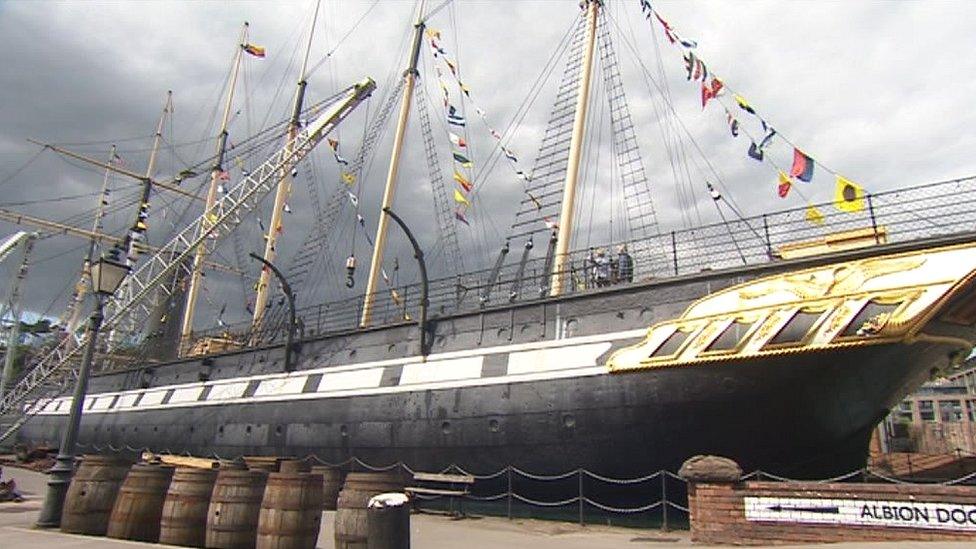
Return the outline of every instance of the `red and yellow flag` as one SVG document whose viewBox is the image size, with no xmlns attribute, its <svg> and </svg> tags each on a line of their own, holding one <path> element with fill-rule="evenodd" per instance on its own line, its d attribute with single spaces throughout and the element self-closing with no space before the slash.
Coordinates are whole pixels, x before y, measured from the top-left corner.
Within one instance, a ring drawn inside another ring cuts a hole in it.
<svg viewBox="0 0 976 549">
<path fill-rule="evenodd" d="M 468 180 L 459 172 L 455 169 L 454 175 L 454 179 L 457 183 L 463 187 L 465 191 L 470 193 L 473 188 L 473 184 Z"/>
<path fill-rule="evenodd" d="M 264 47 L 253 44 L 245 44 L 243 47 L 245 52 L 255 57 L 262 58 L 266 57 L 266 51 Z"/>
</svg>

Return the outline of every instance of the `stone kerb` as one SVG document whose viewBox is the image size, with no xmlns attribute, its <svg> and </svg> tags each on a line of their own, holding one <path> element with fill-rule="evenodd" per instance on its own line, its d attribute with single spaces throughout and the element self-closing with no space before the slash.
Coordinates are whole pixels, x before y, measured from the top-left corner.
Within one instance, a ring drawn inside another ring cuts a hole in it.
<svg viewBox="0 0 976 549">
<path fill-rule="evenodd" d="M 848 541 L 949 540 L 976 540 L 976 491 L 975 487 L 908 484 L 787 482 L 741 481 L 742 471 L 734 461 L 716 456 L 696 456 L 685 462 L 678 474 L 689 482 L 689 511 L 692 539 L 699 543 L 751 545 Z"/>
</svg>

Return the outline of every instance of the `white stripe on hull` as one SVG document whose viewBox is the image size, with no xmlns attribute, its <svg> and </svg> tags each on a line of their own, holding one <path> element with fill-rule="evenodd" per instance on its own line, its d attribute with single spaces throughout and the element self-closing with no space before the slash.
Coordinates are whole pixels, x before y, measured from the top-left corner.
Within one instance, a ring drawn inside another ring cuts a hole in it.
<svg viewBox="0 0 976 549">
<path fill-rule="evenodd" d="M 596 362 L 611 348 L 613 341 L 638 339 L 646 335 L 646 330 L 640 329 L 593 336 L 484 348 L 431 355 L 426 362 L 414 357 L 304 370 L 287 374 L 263 374 L 210 382 L 200 382 L 118 392 L 99 393 L 91 402 L 89 413 L 112 413 L 214 405 L 222 405 L 402 393 L 406 392 L 523 382 L 607 374 L 607 367 Z M 502 375 L 484 376 L 485 356 L 507 354 L 508 366 Z M 63 415 L 68 413 L 70 396 L 45 402 L 41 415 Z M 397 385 L 381 387 L 385 366 L 403 366 Z M 310 376 L 323 375 L 313 392 L 304 392 Z M 244 396 L 251 383 L 258 383 L 252 396 Z M 205 387 L 210 387 L 209 393 L 201 400 Z"/>
</svg>

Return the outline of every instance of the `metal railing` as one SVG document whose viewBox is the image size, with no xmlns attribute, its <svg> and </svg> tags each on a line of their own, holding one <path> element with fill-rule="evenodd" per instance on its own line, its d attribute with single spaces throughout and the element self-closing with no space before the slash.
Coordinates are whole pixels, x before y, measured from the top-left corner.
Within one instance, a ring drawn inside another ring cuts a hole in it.
<svg viewBox="0 0 976 549">
<path fill-rule="evenodd" d="M 862 210 L 854 212 L 839 211 L 831 202 L 814 205 L 822 217 L 821 223 L 808 220 L 808 206 L 689 229 L 666 232 L 647 239 L 616 242 L 603 246 L 614 259 L 620 246 L 626 246 L 635 263 L 634 280 L 661 279 L 713 270 L 766 263 L 777 260 L 782 245 L 823 238 L 840 232 L 860 230 L 873 232 L 878 242 L 903 242 L 924 238 L 976 230 L 976 176 L 879 193 L 865 195 Z M 520 267 L 521 244 L 515 242 L 495 280 L 491 279 L 492 269 L 470 272 L 460 276 L 430 280 L 430 311 L 432 317 L 474 311 L 484 307 L 531 301 L 547 295 L 552 276 L 545 271 L 545 243 L 536 243 L 533 251 L 537 254 Z M 308 337 L 354 330 L 361 316 L 363 295 L 300 308 L 298 312 Z M 416 320 L 420 292 L 418 283 L 398 287 L 400 302 L 395 301 L 389 291 L 377 292 L 374 303 L 374 326 Z M 252 333 L 250 323 L 199 332 L 198 337 L 230 335 L 238 340 L 268 344 L 282 341 L 286 327 L 280 323 L 263 327 L 260 333 Z M 569 277 L 568 294 L 588 291 L 600 285 L 594 279 L 589 249 L 572 251 L 569 270 L 561 275 Z"/>
<path fill-rule="evenodd" d="M 665 232 L 649 238 L 611 243 L 603 246 L 612 258 L 625 245 L 634 261 L 634 281 L 660 280 L 707 271 L 776 262 L 784 245 L 814 240 L 849 231 L 872 233 L 878 242 L 907 242 L 918 239 L 976 231 L 976 177 L 966 177 L 863 196 L 863 208 L 855 212 L 839 211 L 831 202 L 814 205 L 822 217 L 820 223 L 808 219 L 809 207 L 802 207 L 688 229 Z M 524 265 L 520 265 L 524 242 L 514 242 L 497 275 L 489 268 L 455 276 L 430 280 L 430 314 L 432 318 L 513 303 L 527 303 L 546 296 L 552 279 L 546 268 L 546 243 L 537 241 Z M 297 310 L 307 338 L 357 330 L 364 296 L 359 295 L 341 300 L 302 307 Z M 373 309 L 374 327 L 416 321 L 419 309 L 420 283 L 399 286 L 397 301 L 387 289 L 376 294 Z M 283 342 L 288 325 L 275 316 L 256 330 L 249 321 L 196 332 L 193 340 L 216 337 L 232 339 L 243 346 L 270 345 Z M 590 249 L 572 251 L 568 271 L 559 274 L 569 278 L 565 295 L 587 292 L 607 284 L 618 283 L 612 273 L 606 284 L 596 280 Z M 114 354 L 103 356 L 101 371 L 141 366 L 158 360 L 153 356 L 154 342 L 150 336 L 133 347 L 116 349 Z M 192 341 L 182 343 L 184 350 L 192 346 Z"/>
</svg>

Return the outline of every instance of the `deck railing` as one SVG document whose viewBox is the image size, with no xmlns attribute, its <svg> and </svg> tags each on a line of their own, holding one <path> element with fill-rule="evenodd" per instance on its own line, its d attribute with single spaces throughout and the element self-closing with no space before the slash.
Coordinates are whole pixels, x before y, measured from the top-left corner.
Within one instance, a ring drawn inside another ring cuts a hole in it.
<svg viewBox="0 0 976 549">
<path fill-rule="evenodd" d="M 877 242 L 904 242 L 922 238 L 974 231 L 976 225 L 976 177 L 967 177 L 896 190 L 864 195 L 861 209 L 853 212 L 842 211 L 829 202 L 686 229 L 663 232 L 649 239 L 614 242 L 601 247 L 616 259 L 618 249 L 625 244 L 634 261 L 634 280 L 663 279 L 705 271 L 775 262 L 792 244 L 826 238 L 831 235 L 857 232 Z M 530 256 L 523 265 L 521 261 L 524 243 L 514 241 L 496 277 L 490 269 L 430 280 L 429 313 L 432 318 L 499 305 L 535 300 L 547 295 L 552 275 L 546 273 L 546 242 L 535 242 Z M 363 295 L 337 301 L 300 307 L 298 312 L 306 337 L 343 332 L 357 328 L 361 313 Z M 419 317 L 420 284 L 416 283 L 398 287 L 399 300 L 395 300 L 387 289 L 376 293 L 374 302 L 373 325 L 379 326 L 412 321 Z M 259 331 L 253 331 L 250 322 L 198 332 L 195 337 L 227 337 L 250 345 L 280 343 L 285 339 L 287 314 L 270 315 Z M 568 271 L 559 274 L 569 279 L 564 286 L 569 294 L 584 292 L 604 284 L 620 283 L 612 276 L 606 283 L 596 280 L 591 260 L 592 249 L 572 251 Z M 134 351 L 131 358 L 137 362 L 147 357 Z"/>
</svg>

